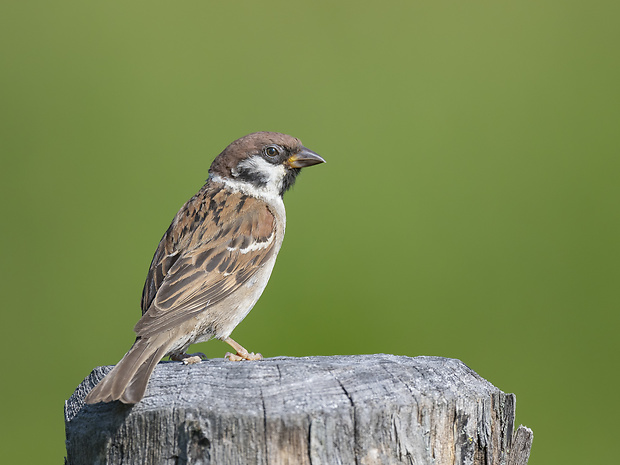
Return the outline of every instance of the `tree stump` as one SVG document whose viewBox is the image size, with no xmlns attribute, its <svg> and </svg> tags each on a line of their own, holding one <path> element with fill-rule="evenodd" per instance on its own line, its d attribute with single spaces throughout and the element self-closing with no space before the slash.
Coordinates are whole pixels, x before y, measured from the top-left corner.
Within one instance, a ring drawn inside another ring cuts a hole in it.
<svg viewBox="0 0 620 465">
<path fill-rule="evenodd" d="M 231 362 L 216 358 L 190 367 L 177 362 L 160 362 L 152 376 L 144 399 L 133 407 L 119 403 L 84 405 L 83 398 L 112 367 L 97 367 L 79 386 L 65 405 L 67 464 L 402 464 L 461 464 L 526 465 L 532 441 L 531 430 L 521 427 L 514 435 L 515 395 L 502 392 L 458 360 L 435 357 L 409 357 L 379 354 L 367 355 L 292 358 L 278 357 L 256 362 Z"/>
</svg>

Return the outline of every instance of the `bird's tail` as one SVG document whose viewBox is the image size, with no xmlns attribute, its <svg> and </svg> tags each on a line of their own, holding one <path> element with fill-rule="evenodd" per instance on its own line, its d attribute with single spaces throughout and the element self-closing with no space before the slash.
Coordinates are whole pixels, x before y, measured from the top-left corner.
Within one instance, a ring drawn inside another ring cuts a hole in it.
<svg viewBox="0 0 620 465">
<path fill-rule="evenodd" d="M 168 337 L 157 336 L 152 338 L 142 338 L 138 337 L 131 348 L 120 361 L 89 393 L 85 399 L 85 403 L 92 404 L 99 402 L 107 402 L 118 400 L 126 404 L 135 404 L 143 398 L 149 379 L 158 362 L 166 355 L 174 340 Z"/>
</svg>

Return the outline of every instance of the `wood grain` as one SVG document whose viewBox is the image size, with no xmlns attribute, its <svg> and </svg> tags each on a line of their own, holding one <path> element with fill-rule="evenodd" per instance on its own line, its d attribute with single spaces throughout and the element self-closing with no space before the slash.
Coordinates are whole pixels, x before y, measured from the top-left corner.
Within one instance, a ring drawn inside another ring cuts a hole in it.
<svg viewBox="0 0 620 465">
<path fill-rule="evenodd" d="M 153 464 L 215 464 L 238 463 L 261 464 L 473 464 L 526 465 L 531 445 L 531 430 L 524 428 L 513 438 L 515 396 L 502 392 L 458 360 L 435 357 L 409 357 L 378 354 L 367 355 L 293 358 L 279 357 L 256 362 L 230 362 L 215 358 L 190 367 L 177 362 L 162 362 L 156 367 L 144 399 L 133 407 L 118 403 L 85 405 L 82 398 L 112 367 L 97 367 L 79 386 L 65 405 L 67 463 L 71 465 L 136 463 Z M 513 440 L 518 447 L 512 454 Z"/>
</svg>

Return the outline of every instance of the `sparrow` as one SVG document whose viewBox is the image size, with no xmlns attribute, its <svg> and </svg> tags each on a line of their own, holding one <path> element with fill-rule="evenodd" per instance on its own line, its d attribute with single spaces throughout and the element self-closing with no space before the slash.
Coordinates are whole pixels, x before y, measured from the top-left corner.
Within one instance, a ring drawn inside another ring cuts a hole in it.
<svg viewBox="0 0 620 465">
<path fill-rule="evenodd" d="M 181 207 L 157 247 L 148 272 L 141 299 L 142 316 L 135 326 L 136 340 L 122 359 L 90 392 L 84 400 L 88 404 L 118 400 L 126 404 L 135 404 L 143 398 L 150 377 L 158 362 L 165 356 L 189 364 L 199 362 L 205 354 L 186 354 L 189 345 L 216 338 L 229 344 L 236 351 L 225 356 L 232 361 L 263 359 L 261 354 L 250 353 L 230 337 L 233 330 L 246 316 L 254 306 L 267 285 L 285 234 L 286 218 L 283 196 L 293 185 L 302 168 L 326 162 L 321 156 L 303 146 L 299 139 L 283 134 L 271 132 L 255 132 L 232 142 L 212 162 L 206 184 Z"/>
</svg>

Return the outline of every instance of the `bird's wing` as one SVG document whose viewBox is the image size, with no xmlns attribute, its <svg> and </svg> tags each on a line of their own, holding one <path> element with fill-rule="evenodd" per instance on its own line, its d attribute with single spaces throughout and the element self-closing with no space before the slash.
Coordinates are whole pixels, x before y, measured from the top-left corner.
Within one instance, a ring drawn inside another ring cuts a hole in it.
<svg viewBox="0 0 620 465">
<path fill-rule="evenodd" d="M 134 328 L 138 336 L 146 336 L 175 327 L 229 296 L 259 271 L 277 251 L 275 218 L 265 203 L 257 199 L 238 193 L 230 193 L 223 190 L 212 192 L 207 185 L 180 210 L 168 231 L 162 239 L 153 259 L 144 289 L 142 302 L 143 316 Z"/>
</svg>

